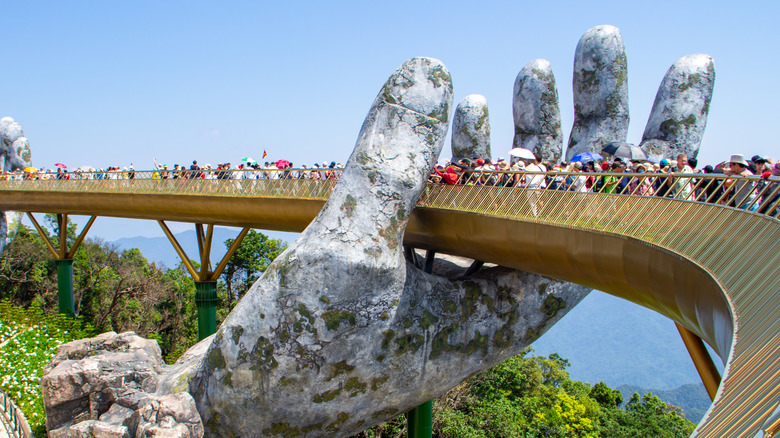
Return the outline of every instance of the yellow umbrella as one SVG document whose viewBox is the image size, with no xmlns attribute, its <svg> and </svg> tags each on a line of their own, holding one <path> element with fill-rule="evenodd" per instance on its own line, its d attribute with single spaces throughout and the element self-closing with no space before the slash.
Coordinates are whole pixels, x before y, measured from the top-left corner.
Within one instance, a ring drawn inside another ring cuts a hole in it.
<svg viewBox="0 0 780 438">
<path fill-rule="evenodd" d="M 30 173 L 37 172 L 37 169 L 33 167 L 27 167 L 23 169 L 24 172 L 28 172 Z"/>
</svg>

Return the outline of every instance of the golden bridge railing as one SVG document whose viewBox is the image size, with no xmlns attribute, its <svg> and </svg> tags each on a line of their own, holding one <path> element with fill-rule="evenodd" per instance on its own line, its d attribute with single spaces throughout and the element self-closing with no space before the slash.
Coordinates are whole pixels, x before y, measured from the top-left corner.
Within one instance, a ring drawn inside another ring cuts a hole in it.
<svg viewBox="0 0 780 438">
<path fill-rule="evenodd" d="M 456 182 L 446 185 L 446 172 L 434 171 L 429 180 L 429 186 L 434 188 L 440 186 L 491 187 L 504 189 L 500 192 L 533 189 L 542 193 L 546 190 L 573 191 L 580 193 L 598 193 L 637 196 L 651 196 L 708 203 L 745 209 L 776 217 L 780 216 L 780 177 L 765 178 L 760 176 L 743 177 L 718 174 L 707 174 L 580 172 L 555 172 L 541 173 L 518 171 L 458 171 L 453 173 Z M 288 197 L 312 199 L 327 199 L 342 170 L 338 169 L 318 168 L 317 169 L 176 171 L 159 170 L 145 171 L 119 171 L 56 173 L 21 173 L 0 175 L 0 190 L 53 190 L 87 192 L 111 192 L 158 193 L 241 196 Z"/>
<path fill-rule="evenodd" d="M 657 174 L 484 172 L 464 172 L 451 179 L 457 184 L 441 184 L 446 178 L 434 173 L 417 206 L 429 209 L 464 211 L 482 215 L 604 233 L 638 240 L 674 253 L 698 265 L 716 280 L 726 295 L 732 308 L 733 332 L 728 346 L 716 349 L 727 364 L 716 399 L 695 434 L 710 437 L 755 436 L 760 431 L 777 432 L 780 397 L 780 251 L 780 222 L 778 218 L 780 178 L 742 177 L 695 174 L 676 175 Z M 127 172 L 73 175 L 70 179 L 44 179 L 38 176 L 0 181 L 0 191 L 29 191 L 103 193 L 151 193 L 240 197 L 327 199 L 336 181 L 337 171 L 329 174 L 319 171 L 318 179 L 311 178 L 312 171 L 236 171 L 201 176 L 189 173 Z M 657 190 L 663 183 L 670 188 Z M 587 179 L 592 179 L 588 190 Z"/>
</svg>

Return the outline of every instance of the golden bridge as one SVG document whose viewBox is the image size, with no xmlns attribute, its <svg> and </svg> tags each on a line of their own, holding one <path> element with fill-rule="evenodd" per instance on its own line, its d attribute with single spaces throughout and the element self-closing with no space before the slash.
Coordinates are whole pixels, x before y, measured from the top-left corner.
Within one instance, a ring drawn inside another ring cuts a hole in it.
<svg viewBox="0 0 780 438">
<path fill-rule="evenodd" d="M 628 300 L 667 316 L 676 323 L 713 402 L 693 435 L 703 437 L 743 437 L 772 436 L 780 430 L 780 221 L 775 217 L 732 207 L 735 194 L 727 190 L 716 199 L 708 196 L 710 184 L 724 184 L 726 179 L 703 175 L 683 181 L 693 189 L 674 197 L 636 196 L 628 191 L 621 194 L 591 193 L 482 185 L 427 185 L 412 215 L 403 240 L 407 247 L 427 249 L 545 275 L 591 287 Z M 97 216 L 158 220 L 195 280 L 202 283 L 215 282 L 232 250 L 212 271 L 209 255 L 213 225 L 243 227 L 237 243 L 250 228 L 301 232 L 318 213 L 337 181 L 287 178 L 288 173 L 258 179 L 256 174 L 232 173 L 224 179 L 187 178 L 186 172 L 177 178 L 157 172 L 137 172 L 101 179 L 85 174 L 66 179 L 25 179 L 0 181 L 0 209 L 9 211 L 57 213 L 62 225 L 70 214 L 93 216 L 69 250 L 65 237 L 47 244 L 55 259 L 68 260 Z M 165 220 L 196 223 L 201 265 L 197 270 L 168 229 Z M 707 343 L 726 365 L 721 379 L 703 343 Z M 773 198 L 780 189 L 770 184 L 752 203 Z M 642 181 L 654 175 L 626 174 Z M 743 181 L 752 185 L 760 180 L 747 178 Z"/>
</svg>

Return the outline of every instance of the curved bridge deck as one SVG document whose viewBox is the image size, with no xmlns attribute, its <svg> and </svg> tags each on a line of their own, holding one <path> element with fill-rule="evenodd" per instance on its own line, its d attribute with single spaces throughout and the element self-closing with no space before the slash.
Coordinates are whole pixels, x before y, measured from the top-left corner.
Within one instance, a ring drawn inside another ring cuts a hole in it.
<svg viewBox="0 0 780 438">
<path fill-rule="evenodd" d="M 663 314 L 708 342 L 727 365 L 712 406 L 698 427 L 694 435 L 712 437 L 760 436 L 760 432 L 777 430 L 780 395 L 780 254 L 780 221 L 774 218 L 720 205 L 668 198 L 498 187 L 428 185 L 414 211 L 404 238 L 405 244 L 535 272 L 592 287 L 629 300 Z M 318 213 L 336 181 L 273 179 L 135 179 L 112 180 L 0 181 L 0 210 L 61 213 L 179 221 L 301 232 Z"/>
</svg>

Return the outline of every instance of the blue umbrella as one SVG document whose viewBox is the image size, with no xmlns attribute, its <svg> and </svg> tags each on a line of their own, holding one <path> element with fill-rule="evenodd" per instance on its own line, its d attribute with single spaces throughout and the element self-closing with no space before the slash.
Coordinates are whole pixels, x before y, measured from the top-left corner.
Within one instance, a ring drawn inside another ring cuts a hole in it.
<svg viewBox="0 0 780 438">
<path fill-rule="evenodd" d="M 595 161 L 603 159 L 603 158 L 600 154 L 593 152 L 585 152 L 574 156 L 571 160 L 573 162 L 582 162 Z"/>
</svg>

